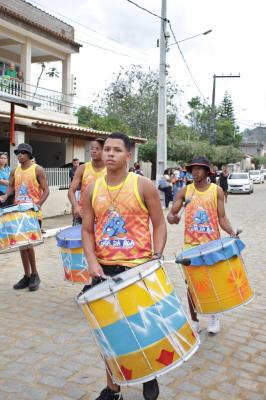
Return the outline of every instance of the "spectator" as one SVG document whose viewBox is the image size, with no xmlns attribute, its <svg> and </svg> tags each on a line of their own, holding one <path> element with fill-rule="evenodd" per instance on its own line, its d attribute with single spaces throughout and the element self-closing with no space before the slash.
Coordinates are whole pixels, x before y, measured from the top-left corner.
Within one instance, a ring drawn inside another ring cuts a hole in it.
<svg viewBox="0 0 266 400">
<path fill-rule="evenodd" d="M 0 152 L 0 195 L 4 195 L 6 193 L 9 182 L 10 171 L 10 167 L 8 165 L 8 153 L 6 152 Z"/>
<path fill-rule="evenodd" d="M 210 183 L 214 183 L 215 185 L 217 183 L 216 179 L 217 171 L 218 170 L 217 166 L 213 165 L 212 164 L 211 169 L 212 173 L 211 174 L 209 177 L 210 181 Z"/>
<path fill-rule="evenodd" d="M 4 74 L 5 76 L 9 76 L 12 79 L 16 79 L 17 77 L 17 72 L 15 68 L 15 64 L 14 63 L 10 63 L 9 68 L 5 70 Z"/>
<path fill-rule="evenodd" d="M 69 176 L 71 181 L 71 183 L 74 177 L 74 175 L 76 171 L 79 166 L 80 162 L 78 158 L 73 158 L 72 162 L 72 166 L 69 172 Z"/>
<path fill-rule="evenodd" d="M 225 203 L 227 203 L 228 193 L 228 177 L 229 173 L 226 166 L 223 166 L 222 169 L 222 171 L 219 176 L 219 185 L 223 191 L 224 193 L 224 197 Z"/>
<path fill-rule="evenodd" d="M 139 161 L 134 163 L 135 173 L 139 175 L 144 176 L 143 170 L 140 168 L 140 164 Z"/>
<path fill-rule="evenodd" d="M 165 170 L 163 176 L 159 181 L 158 189 L 163 192 L 164 192 L 165 200 L 165 209 L 168 209 L 170 201 L 172 200 L 172 186 L 170 177 L 168 174 L 168 170 Z"/>
<path fill-rule="evenodd" d="M 173 185 L 173 201 L 174 203 L 178 192 L 181 190 L 184 185 L 184 176 L 182 168 L 179 165 L 174 171 L 173 175 L 171 180 Z"/>
</svg>

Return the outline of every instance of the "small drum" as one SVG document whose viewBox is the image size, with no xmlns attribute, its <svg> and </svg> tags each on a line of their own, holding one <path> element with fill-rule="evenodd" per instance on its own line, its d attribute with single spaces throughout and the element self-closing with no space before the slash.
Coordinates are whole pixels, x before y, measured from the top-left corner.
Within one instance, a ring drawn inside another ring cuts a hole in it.
<svg viewBox="0 0 266 400">
<path fill-rule="evenodd" d="M 43 243 L 43 240 L 37 216 L 38 207 L 30 203 L 24 203 L 0 209 L 0 253 L 4 253 L 16 251 L 39 245 Z"/>
<path fill-rule="evenodd" d="M 182 266 L 189 289 L 190 294 L 194 303 L 197 312 L 205 314 L 210 314 L 220 313 L 248 303 L 253 297 L 253 293 L 250 286 L 244 264 L 240 253 L 245 247 L 242 241 L 236 238 L 226 237 L 201 245 L 191 248 L 181 253 L 181 259 L 188 259 L 187 265 Z"/>
<path fill-rule="evenodd" d="M 83 283 L 81 284 L 91 283 L 91 278 L 89 277 L 88 266 L 83 250 L 82 246 L 81 231 L 81 225 L 77 225 L 72 227 L 64 229 L 57 234 L 56 237 L 58 247 L 60 247 L 61 251 L 61 257 L 63 265 L 64 273 L 64 279 L 71 282 L 76 283 Z"/>
<path fill-rule="evenodd" d="M 158 260 L 152 260 L 122 273 L 90 289 L 78 298 L 91 329 L 114 382 L 120 385 L 131 385 L 148 381 L 169 371 L 180 365 L 192 356 L 199 346 L 199 336 L 193 331 L 173 286 L 168 277 L 164 268 Z"/>
</svg>

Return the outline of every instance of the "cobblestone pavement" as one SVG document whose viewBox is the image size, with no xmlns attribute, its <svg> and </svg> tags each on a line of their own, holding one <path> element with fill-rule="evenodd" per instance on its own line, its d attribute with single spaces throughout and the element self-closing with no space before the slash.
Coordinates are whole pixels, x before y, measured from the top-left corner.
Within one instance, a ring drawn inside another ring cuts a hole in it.
<svg viewBox="0 0 266 400">
<path fill-rule="evenodd" d="M 22 276 L 22 268 L 18 252 L 0 256 L 0 313 L 1 317 L 0 330 L 0 400 L 68 400 L 73 399 L 94 400 L 105 383 L 102 361 L 89 334 L 85 318 L 74 300 L 81 287 L 64 282 L 62 278 L 62 268 L 59 261 L 59 254 L 54 238 L 48 238 L 43 245 L 36 248 L 39 270 L 42 282 L 39 292 L 14 291 L 11 286 Z M 176 399 L 181 400 L 261 400 L 266 399 L 266 336 L 265 332 L 266 320 L 266 274 L 265 269 L 266 185 L 256 185 L 254 195 L 231 195 L 226 209 L 234 227 L 242 227 L 244 231 L 240 238 L 247 244 L 243 254 L 248 269 L 251 284 L 257 296 L 251 304 L 223 314 L 221 334 L 214 336 L 208 336 L 204 328 L 201 333 L 201 345 L 199 351 L 183 365 L 160 378 L 160 400 Z M 182 240 L 182 226 L 169 226 L 166 259 L 173 259 L 175 254 L 181 250 Z M 177 265 L 170 263 L 167 267 L 185 307 L 187 308 L 184 283 Z M 125 400 L 142 400 L 141 386 L 123 389 Z M 71 224 L 70 216 L 44 221 L 44 228 Z M 206 328 L 206 317 L 201 317 L 201 327 Z"/>
</svg>

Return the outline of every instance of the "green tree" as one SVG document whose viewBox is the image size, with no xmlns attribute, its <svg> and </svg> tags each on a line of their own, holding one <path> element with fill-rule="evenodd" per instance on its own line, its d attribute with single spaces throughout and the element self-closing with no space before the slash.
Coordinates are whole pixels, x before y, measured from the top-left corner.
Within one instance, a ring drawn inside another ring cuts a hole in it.
<svg viewBox="0 0 266 400">
<path fill-rule="evenodd" d="M 209 135 L 209 129 L 211 110 L 210 106 L 204 102 L 197 96 L 198 97 L 193 97 L 188 103 L 188 104 L 190 108 L 190 112 L 186 115 L 186 119 L 187 119 L 194 133 L 198 135 L 202 138 L 204 139 L 208 139 Z"/>
<path fill-rule="evenodd" d="M 223 99 L 217 111 L 216 128 L 216 145 L 232 145 L 238 147 L 242 140 L 242 136 L 239 131 L 239 127 L 235 124 L 234 110 L 232 100 L 230 95 L 226 91 L 223 98 Z"/>
<path fill-rule="evenodd" d="M 78 123 L 83 126 L 89 127 L 96 130 L 101 130 L 109 132 L 114 131 L 122 131 L 126 133 L 130 134 L 130 129 L 121 122 L 118 118 L 110 116 L 103 116 L 95 112 L 89 107 L 80 107 L 76 114 L 78 117 Z"/>
<path fill-rule="evenodd" d="M 127 71 L 122 66 L 118 73 L 110 84 L 105 90 L 103 94 L 98 97 L 99 105 L 97 112 L 102 115 L 117 118 L 125 126 L 129 129 L 131 134 L 137 136 L 151 138 L 155 138 L 157 134 L 158 102 L 158 91 L 159 83 L 158 72 L 150 69 L 146 72 L 138 65 L 132 65 Z M 177 107 L 175 101 L 178 90 L 177 85 L 168 78 L 167 91 L 167 100 L 168 98 L 167 110 L 169 117 L 169 124 L 174 127 L 177 117 Z"/>
</svg>

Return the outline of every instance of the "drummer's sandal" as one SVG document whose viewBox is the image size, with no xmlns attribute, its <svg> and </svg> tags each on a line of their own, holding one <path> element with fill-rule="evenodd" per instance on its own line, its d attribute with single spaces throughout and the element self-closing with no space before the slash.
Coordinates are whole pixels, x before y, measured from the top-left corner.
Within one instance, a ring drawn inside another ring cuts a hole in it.
<svg viewBox="0 0 266 400">
<path fill-rule="evenodd" d="M 100 396 L 95 399 L 96 400 L 123 400 L 122 394 L 119 387 L 119 392 L 112 391 L 109 387 L 107 387 L 101 391 Z"/>
</svg>

